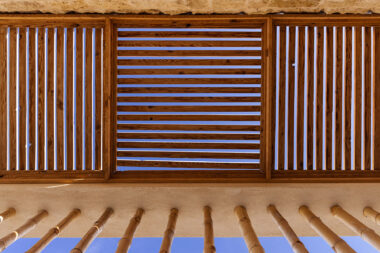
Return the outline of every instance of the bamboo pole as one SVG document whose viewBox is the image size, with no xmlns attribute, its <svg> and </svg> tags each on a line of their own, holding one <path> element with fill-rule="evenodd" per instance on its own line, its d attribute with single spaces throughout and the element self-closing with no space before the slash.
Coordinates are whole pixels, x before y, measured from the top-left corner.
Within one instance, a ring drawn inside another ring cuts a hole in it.
<svg viewBox="0 0 380 253">
<path fill-rule="evenodd" d="M 128 252 L 130 246 L 132 242 L 133 236 L 141 220 L 143 213 L 144 215 L 144 210 L 140 208 L 138 208 L 134 216 L 131 218 L 128 226 L 123 236 L 119 241 L 117 249 L 115 253 L 124 253 Z"/>
<path fill-rule="evenodd" d="M 84 253 L 88 247 L 91 243 L 97 236 L 102 230 L 104 226 L 108 220 L 112 215 L 115 211 L 111 208 L 107 208 L 103 214 L 101 216 L 88 231 L 78 243 L 70 252 L 73 253 Z"/>
<path fill-rule="evenodd" d="M 169 253 L 172 241 L 174 234 L 176 223 L 178 216 L 178 209 L 174 208 L 172 208 L 170 213 L 168 222 L 167 226 L 161 246 L 159 253 Z"/>
<path fill-rule="evenodd" d="M 5 220 L 15 215 L 16 214 L 16 210 L 14 208 L 10 208 L 0 214 L 0 223 L 1 223 Z"/>
<path fill-rule="evenodd" d="M 307 206 L 301 206 L 299 209 L 299 213 L 304 217 L 312 228 L 331 246 L 334 251 L 334 252 L 341 253 L 354 253 L 355 251 L 342 239 L 336 234 L 327 226 L 322 222 L 320 218 L 314 215 Z"/>
<path fill-rule="evenodd" d="M 287 240 L 295 253 L 308 253 L 308 251 L 302 242 L 301 242 L 296 234 L 290 226 L 286 219 L 283 218 L 283 217 L 278 211 L 274 205 L 270 205 L 267 207 L 267 211 L 271 214 L 273 219 L 276 223 L 284 236 Z"/>
<path fill-rule="evenodd" d="M 374 210 L 373 208 L 369 207 L 365 207 L 363 210 L 363 215 L 368 218 L 374 222 L 378 225 L 380 225 L 380 213 Z"/>
<path fill-rule="evenodd" d="M 48 212 L 45 210 L 41 210 L 38 214 L 28 220 L 28 221 L 18 228 L 4 237 L 0 239 L 0 252 L 4 251 L 5 249 L 18 239 L 22 237 L 29 232 L 34 229 L 41 220 L 47 216 L 48 216 Z"/>
<path fill-rule="evenodd" d="M 204 215 L 204 253 L 215 253 L 216 251 L 215 245 L 214 244 L 214 240 L 213 223 L 211 215 L 212 210 L 211 207 L 207 206 L 206 205 L 203 209 Z"/>
<path fill-rule="evenodd" d="M 62 220 L 54 227 L 49 230 L 40 240 L 27 251 L 24 253 L 38 253 L 42 251 L 54 238 L 58 236 L 61 231 L 73 220 L 81 213 L 80 209 L 74 209 Z"/>
<path fill-rule="evenodd" d="M 239 222 L 240 228 L 242 232 L 247 246 L 250 253 L 263 253 L 265 252 L 259 241 L 259 240 L 253 228 L 249 217 L 246 208 L 243 206 L 237 206 L 234 210 Z"/>
<path fill-rule="evenodd" d="M 347 212 L 341 207 L 338 205 L 336 205 L 331 208 L 331 213 L 353 231 L 357 234 L 365 241 L 370 244 L 379 251 L 380 251 L 380 236 L 373 231 L 373 230 L 369 228 L 354 217 Z"/>
</svg>

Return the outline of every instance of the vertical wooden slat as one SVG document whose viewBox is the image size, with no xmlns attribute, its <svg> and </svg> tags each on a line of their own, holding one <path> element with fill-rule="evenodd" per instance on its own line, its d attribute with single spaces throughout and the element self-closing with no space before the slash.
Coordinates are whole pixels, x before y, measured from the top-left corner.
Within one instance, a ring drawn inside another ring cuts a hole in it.
<svg viewBox="0 0 380 253">
<path fill-rule="evenodd" d="M 300 27 L 299 30 L 298 56 L 298 72 L 296 75 L 298 76 L 297 95 L 297 122 L 295 122 L 297 129 L 297 143 L 295 143 L 297 150 L 297 162 L 295 164 L 299 170 L 303 170 L 305 161 L 304 158 L 304 120 L 308 121 L 304 117 L 305 89 L 304 84 L 305 72 L 304 74 L 305 66 L 305 31 L 303 27 Z"/>
<path fill-rule="evenodd" d="M 332 169 L 332 156 L 333 156 L 332 152 L 333 148 L 332 135 L 332 120 L 333 114 L 332 116 L 333 96 L 333 49 L 334 51 L 333 44 L 333 27 L 327 27 L 327 59 L 325 59 L 327 62 L 327 73 L 326 82 L 327 80 L 326 87 L 326 106 L 325 117 L 326 123 L 325 130 L 326 128 L 325 134 L 326 148 L 325 152 L 326 158 L 326 166 L 327 171 Z"/>
<path fill-rule="evenodd" d="M 82 85 L 83 79 L 83 68 L 82 64 L 83 58 L 83 29 L 77 27 L 76 32 L 76 78 L 76 118 L 76 150 L 73 151 L 76 152 L 76 169 L 79 170 L 85 169 L 83 167 L 83 154 L 82 156 L 83 138 L 82 140 L 83 132 L 82 122 L 83 94 Z"/>
<path fill-rule="evenodd" d="M 95 71 L 95 98 L 93 98 L 95 101 L 95 158 L 94 156 L 95 162 L 95 170 L 101 170 L 101 145 L 102 147 L 101 138 L 101 130 L 102 132 L 101 125 L 102 118 L 101 112 L 102 106 L 102 102 L 101 98 L 102 94 L 102 61 L 101 63 L 102 57 L 102 29 L 98 28 L 97 27 L 95 37 Z"/>
<path fill-rule="evenodd" d="M 335 84 L 336 82 L 335 99 L 335 115 L 332 116 L 335 117 L 335 129 L 332 130 L 335 132 L 335 170 L 342 170 L 342 107 L 344 111 L 344 109 L 342 106 L 342 48 L 342 27 L 338 27 L 336 33 L 336 71 Z"/>
<path fill-rule="evenodd" d="M 73 130 L 73 119 L 74 115 L 73 110 L 73 62 L 73 28 L 67 28 L 67 45 L 66 72 L 67 74 L 66 81 L 66 128 L 67 134 L 65 138 L 67 139 L 67 170 L 73 170 L 73 137 L 74 139 Z"/>
<path fill-rule="evenodd" d="M 123 236 L 119 241 L 117 249 L 115 253 L 124 253 L 128 252 L 129 249 L 132 242 L 133 237 L 138 225 L 140 224 L 143 213 L 144 215 L 144 210 L 140 208 L 138 210 L 137 208 L 135 215 L 131 218 L 128 226 Z"/>
<path fill-rule="evenodd" d="M 316 129 L 316 166 L 316 170 L 322 170 L 323 166 L 323 152 L 324 154 L 323 147 L 323 112 L 324 114 L 323 107 L 323 61 L 324 57 L 323 52 L 323 45 L 324 47 L 323 40 L 324 39 L 323 32 L 324 32 L 323 27 L 318 27 L 317 36 L 317 41 L 318 39 L 317 46 L 317 85 L 316 104 L 317 108 Z"/>
<path fill-rule="evenodd" d="M 355 170 L 361 170 L 361 119 L 361 105 L 362 99 L 361 88 L 362 84 L 361 79 L 362 72 L 361 74 L 362 55 L 361 51 L 362 45 L 361 27 L 355 27 L 356 35 L 356 44 L 355 53 L 356 57 L 355 66 L 355 84 L 356 82 L 355 91 L 356 95 L 355 102 L 355 140 L 355 154 Z"/>
<path fill-rule="evenodd" d="M 107 208 L 102 215 L 94 224 L 83 237 L 78 243 L 70 252 L 73 253 L 84 253 L 93 240 L 97 237 L 98 234 L 100 234 L 104 226 L 109 219 L 113 214 L 114 212 L 112 208 Z"/>
<path fill-rule="evenodd" d="M 352 72 L 352 28 L 346 26 L 346 35 L 345 39 L 346 43 L 346 51 L 345 74 L 345 102 L 344 106 L 345 108 L 345 130 L 344 134 L 345 138 L 345 169 L 350 171 L 351 167 L 351 151 L 352 147 L 351 142 L 351 114 L 352 92 L 351 88 L 352 86 L 352 80 L 351 76 Z"/>
<path fill-rule="evenodd" d="M 38 170 L 43 170 L 48 169 L 44 167 L 45 163 L 45 131 L 44 133 L 45 127 L 45 81 L 44 83 L 45 77 L 45 52 L 45 38 L 44 40 L 45 33 L 45 29 L 39 27 L 38 32 L 38 71 L 37 69 L 38 75 L 38 133 Z"/>
<path fill-rule="evenodd" d="M 54 137 L 54 66 L 54 29 L 49 27 L 48 32 L 48 61 L 47 72 L 48 78 L 47 87 L 48 91 L 47 102 L 47 130 L 48 146 L 47 150 L 48 162 L 48 170 L 54 170 L 54 142 L 55 144 Z"/>
<path fill-rule="evenodd" d="M 8 101 L 7 94 L 7 28 L 0 28 L 0 111 L 2 112 L 0 115 L 0 132 L 2 133 L 0 136 L 0 150 L 3 150 L 0 153 L 0 170 L 6 170 L 7 168 L 7 112 L 7 105 Z"/>
<path fill-rule="evenodd" d="M 238 219 L 239 225 L 244 237 L 244 239 L 248 248 L 249 253 L 264 253 L 264 250 L 260 243 L 256 234 L 253 228 L 249 217 L 246 208 L 243 206 L 237 206 L 234 211 Z"/>
<path fill-rule="evenodd" d="M 293 171 L 294 167 L 294 150 L 296 150 L 296 145 L 294 142 L 294 128 L 295 124 L 294 119 L 295 88 L 295 60 L 295 26 L 291 26 L 289 29 L 289 51 L 288 66 L 289 64 L 288 73 L 288 109 L 287 107 L 288 113 L 288 133 L 286 133 L 288 136 L 288 169 Z"/>
<path fill-rule="evenodd" d="M 308 116 L 307 122 L 308 130 L 307 137 L 308 141 L 307 148 L 307 170 L 313 170 L 314 148 L 314 141 L 313 137 L 314 125 L 313 126 L 314 118 L 314 44 L 316 43 L 314 40 L 314 27 L 310 26 L 308 29 L 308 56 L 309 62 L 307 71 L 308 77 L 308 82 L 307 80 L 308 90 L 307 104 Z"/>
<path fill-rule="evenodd" d="M 85 85 L 85 125 L 84 129 L 85 133 L 85 170 L 92 170 L 92 77 L 92 29 L 87 27 L 86 32 L 86 49 L 85 76 L 86 80 Z"/>
<path fill-rule="evenodd" d="M 364 170 L 371 170 L 371 68 L 371 27 L 365 27 L 365 35 L 364 56 L 365 54 L 364 68 L 365 72 L 363 73 L 364 77 L 364 95 L 363 93 L 365 103 L 364 106 L 364 144 L 365 142 L 364 151 Z"/>
<path fill-rule="evenodd" d="M 26 101 L 26 60 L 26 28 L 19 28 L 19 94 L 19 125 L 19 166 L 19 170 L 26 170 L 26 130 L 27 132 L 26 125 L 26 112 L 27 108 Z"/>
<path fill-rule="evenodd" d="M 375 99 L 374 104 L 375 108 L 374 110 L 375 114 L 374 116 L 375 120 L 374 125 L 374 155 L 375 153 L 374 162 L 374 169 L 376 170 L 380 170 L 380 156 L 376 154 L 380 154 L 380 103 L 379 99 Z M 375 29 L 375 38 L 374 50 L 375 48 L 374 57 L 375 61 L 374 66 L 375 77 L 374 84 L 375 82 L 374 89 L 375 92 L 374 97 L 376 98 L 380 98 L 380 88 L 376 84 L 380 84 L 380 42 L 379 44 L 380 38 L 380 30 L 377 26 Z"/>
<path fill-rule="evenodd" d="M 35 160 L 36 144 L 35 140 L 36 136 L 35 137 L 36 129 L 36 122 L 35 118 L 36 114 L 36 96 L 35 91 L 36 93 L 35 72 L 35 29 L 30 27 L 29 32 L 29 105 L 28 103 L 29 111 L 29 141 L 30 145 L 29 146 L 29 170 L 35 170 Z"/>
<path fill-rule="evenodd" d="M 160 249 L 159 253 L 169 253 L 170 251 L 171 245 L 173 238 L 175 230 L 177 220 L 178 216 L 178 209 L 174 208 L 172 208 L 170 213 L 168 222 L 167 227 L 165 231 L 162 243 Z"/>
<path fill-rule="evenodd" d="M 57 64 L 57 74 L 56 72 L 57 78 L 57 91 L 56 89 L 57 102 L 56 106 L 57 110 L 57 116 L 56 120 L 57 128 L 57 146 L 56 144 L 57 152 L 57 170 L 63 170 L 64 166 L 63 141 L 64 136 L 63 129 L 63 116 L 64 118 L 63 109 L 63 91 L 64 87 L 63 78 L 63 28 L 57 28 L 57 60 L 56 58 Z"/>
<path fill-rule="evenodd" d="M 285 132 L 285 75 L 286 53 L 286 31 L 284 26 L 280 26 L 280 39 L 279 37 L 280 42 L 280 75 L 279 98 L 279 131 L 278 152 L 279 156 L 278 167 L 279 170 L 284 170 L 284 158 L 285 150 L 284 146 Z"/>
<path fill-rule="evenodd" d="M 207 206 L 206 205 L 203 209 L 204 217 L 204 253 L 215 253 L 216 251 L 216 249 L 214 243 L 214 238 L 213 223 L 211 214 L 212 210 L 211 207 Z"/>
</svg>

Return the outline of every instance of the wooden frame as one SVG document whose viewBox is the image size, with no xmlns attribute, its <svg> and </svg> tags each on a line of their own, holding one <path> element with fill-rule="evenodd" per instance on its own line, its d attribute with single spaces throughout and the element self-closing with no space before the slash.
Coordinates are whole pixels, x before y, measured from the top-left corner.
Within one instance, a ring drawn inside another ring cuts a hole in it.
<svg viewBox="0 0 380 253">
<path fill-rule="evenodd" d="M 275 63 L 273 59 L 273 52 L 275 45 L 273 40 L 274 26 L 278 24 L 291 25 L 314 24 L 332 26 L 337 23 L 345 25 L 364 25 L 380 26 L 380 15 L 309 15 L 305 14 L 295 15 L 182 15 L 178 16 L 158 15 L 100 15 L 95 14 L 71 15 L 15 15 L 1 14 L 0 19 L 0 26 L 29 26 L 30 21 L 36 25 L 41 24 L 54 27 L 58 25 L 78 27 L 88 25 L 104 27 L 104 95 L 103 99 L 104 109 L 103 158 L 102 171 L 77 171 L 73 172 L 65 171 L 40 171 L 36 172 L 28 171 L 17 172 L 7 171 L 0 171 L 0 183 L 45 183 L 58 182 L 83 183 L 96 182 L 157 183 L 226 183 L 283 182 L 380 182 L 380 171 L 365 171 L 361 172 L 353 171 L 297 171 L 273 172 L 274 137 L 273 112 L 271 100 L 274 95 L 273 78 Z M 162 171 L 136 171 L 122 172 L 116 171 L 116 144 L 115 127 L 116 117 L 115 113 L 116 101 L 116 80 L 117 76 L 116 65 L 116 25 L 124 23 L 133 20 L 154 27 L 155 20 L 170 20 L 172 26 L 181 27 L 187 27 L 187 21 L 191 20 L 195 25 L 191 27 L 200 27 L 208 22 L 214 27 L 224 27 L 230 20 L 241 23 L 241 26 L 249 28 L 252 24 L 263 24 L 262 75 L 263 84 L 262 95 L 262 109 L 260 149 L 262 172 L 254 171 Z"/>
</svg>

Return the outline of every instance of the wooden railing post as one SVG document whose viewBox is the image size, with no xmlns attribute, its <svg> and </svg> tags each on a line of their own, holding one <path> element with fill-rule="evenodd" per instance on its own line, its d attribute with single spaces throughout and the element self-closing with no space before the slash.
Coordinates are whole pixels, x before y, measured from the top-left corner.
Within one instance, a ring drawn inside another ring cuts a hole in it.
<svg viewBox="0 0 380 253">
<path fill-rule="evenodd" d="M 169 253 L 172 241 L 174 234 L 176 223 L 178 215 L 178 209 L 174 208 L 172 208 L 170 213 L 168 222 L 167 226 L 161 246 L 159 253 Z"/>
<path fill-rule="evenodd" d="M 267 211 L 272 215 L 273 219 L 276 223 L 284 236 L 287 240 L 295 253 L 308 253 L 308 252 L 304 245 L 299 239 L 295 232 L 293 230 L 288 223 L 277 210 L 275 206 L 274 205 L 270 205 L 267 207 Z"/>
<path fill-rule="evenodd" d="M 5 220 L 15 215 L 16 214 L 16 210 L 14 208 L 10 208 L 0 214 L 0 223 L 1 223 Z"/>
<path fill-rule="evenodd" d="M 117 249 L 115 253 L 127 253 L 132 242 L 133 236 L 136 230 L 138 225 L 140 224 L 143 213 L 144 215 L 144 211 L 142 208 L 138 208 L 134 216 L 131 218 L 128 226 L 123 236 L 119 241 Z"/>
<path fill-rule="evenodd" d="M 78 209 L 74 209 L 61 221 L 54 227 L 49 230 L 34 246 L 24 253 L 37 253 L 42 251 L 54 238 L 58 236 L 61 231 L 73 220 L 82 212 Z"/>
<path fill-rule="evenodd" d="M 379 251 L 380 251 L 380 236 L 377 234 L 371 229 L 366 226 L 347 212 L 341 207 L 337 205 L 336 205 L 331 208 L 331 213 L 348 227 L 362 238 L 362 239 L 370 244 Z"/>
<path fill-rule="evenodd" d="M 307 206 L 301 206 L 299 209 L 299 213 L 305 218 L 308 223 L 313 229 L 316 232 L 330 245 L 335 252 L 340 253 L 354 253 L 355 251 L 342 239 L 327 226 L 321 221 L 321 219 L 314 215 Z"/>
<path fill-rule="evenodd" d="M 26 234 L 35 228 L 40 221 L 47 216 L 48 216 L 48 212 L 45 210 L 41 210 L 38 214 L 31 218 L 24 224 L 20 227 L 15 230 L 4 237 L 0 239 L 0 252 L 4 251 L 5 249 L 18 239 L 23 237 Z"/>
<path fill-rule="evenodd" d="M 242 232 L 247 246 L 250 253 L 265 253 L 264 249 L 261 245 L 257 236 L 253 228 L 249 217 L 246 208 L 243 206 L 237 206 L 235 209 L 235 213 L 238 219 L 240 227 Z"/>
<path fill-rule="evenodd" d="M 211 207 L 207 206 L 206 205 L 203 209 L 204 215 L 204 253 L 215 253 L 216 251 L 216 249 L 214 243 L 214 238 L 213 223 L 211 215 L 212 210 Z"/>
<path fill-rule="evenodd" d="M 99 218 L 83 237 L 78 243 L 70 252 L 73 253 L 84 253 L 93 240 L 97 237 L 98 234 L 100 234 L 104 226 L 108 220 L 112 215 L 114 212 L 112 208 L 107 208 L 100 218 Z"/>
</svg>

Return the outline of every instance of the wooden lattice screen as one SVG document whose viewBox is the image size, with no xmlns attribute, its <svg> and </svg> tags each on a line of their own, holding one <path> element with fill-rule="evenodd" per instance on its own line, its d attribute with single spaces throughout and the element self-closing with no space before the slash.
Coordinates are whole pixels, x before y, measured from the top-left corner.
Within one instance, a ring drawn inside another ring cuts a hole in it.
<svg viewBox="0 0 380 253">
<path fill-rule="evenodd" d="M 380 94 L 375 84 L 379 82 L 380 18 L 376 16 L 269 15 L 265 16 L 182 16 L 61 15 L 1 15 L 0 20 L 0 148 L 0 182 L 19 182 L 29 178 L 39 181 L 47 179 L 56 180 L 140 182 L 251 182 L 302 180 L 307 181 L 342 180 L 378 180 L 380 168 L 379 149 L 380 103 L 375 103 Z"/>
</svg>

